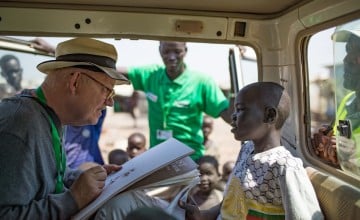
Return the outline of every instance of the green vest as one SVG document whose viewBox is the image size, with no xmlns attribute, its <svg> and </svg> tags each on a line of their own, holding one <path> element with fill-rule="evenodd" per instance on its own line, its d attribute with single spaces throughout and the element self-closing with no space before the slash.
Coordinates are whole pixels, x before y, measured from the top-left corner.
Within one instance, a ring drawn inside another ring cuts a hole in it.
<svg viewBox="0 0 360 220">
<path fill-rule="evenodd" d="M 336 117 L 336 122 L 334 128 L 334 134 L 337 135 L 337 150 L 339 161 L 341 166 L 344 170 L 348 170 L 359 175 L 360 175 L 360 111 L 356 111 L 351 113 L 348 111 L 351 104 L 356 98 L 356 92 L 351 92 L 345 96 L 342 100 L 337 110 Z M 339 120 L 343 120 L 347 119 L 351 121 L 352 130 L 351 139 L 348 139 L 344 137 L 340 137 L 338 134 L 337 128 Z"/>
</svg>

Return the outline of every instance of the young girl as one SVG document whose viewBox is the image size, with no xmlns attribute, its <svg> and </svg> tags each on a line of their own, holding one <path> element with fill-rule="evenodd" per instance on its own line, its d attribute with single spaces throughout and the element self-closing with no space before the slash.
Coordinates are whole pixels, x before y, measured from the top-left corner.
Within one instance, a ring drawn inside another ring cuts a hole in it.
<svg viewBox="0 0 360 220">
<path fill-rule="evenodd" d="M 206 155 L 199 159 L 198 163 L 199 167 L 198 168 L 200 172 L 200 184 L 190 193 L 193 199 L 201 210 L 210 208 L 218 204 L 222 201 L 222 192 L 216 189 L 220 176 L 218 168 L 219 165 L 217 160 L 214 156 Z"/>
</svg>

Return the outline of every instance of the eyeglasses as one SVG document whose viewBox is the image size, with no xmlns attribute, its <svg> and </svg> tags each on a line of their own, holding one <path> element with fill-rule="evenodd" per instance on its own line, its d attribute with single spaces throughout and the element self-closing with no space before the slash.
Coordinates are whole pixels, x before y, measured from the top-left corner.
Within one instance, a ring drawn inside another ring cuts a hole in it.
<svg viewBox="0 0 360 220">
<path fill-rule="evenodd" d="M 109 93 L 106 98 L 106 100 L 112 99 L 115 95 L 115 93 L 114 89 L 110 88 L 100 81 L 93 77 L 83 72 L 81 73 L 83 74 L 91 79 L 103 87 L 107 89 Z"/>
</svg>

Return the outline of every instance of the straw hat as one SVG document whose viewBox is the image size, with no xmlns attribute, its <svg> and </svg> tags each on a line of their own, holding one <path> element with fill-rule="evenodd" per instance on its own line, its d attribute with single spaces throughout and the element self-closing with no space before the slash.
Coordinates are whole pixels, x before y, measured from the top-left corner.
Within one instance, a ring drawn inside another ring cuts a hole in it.
<svg viewBox="0 0 360 220">
<path fill-rule="evenodd" d="M 61 43 L 56 47 L 55 54 L 56 59 L 47 61 L 41 63 L 37 65 L 38 70 L 46 74 L 51 70 L 67 67 L 76 66 L 92 66 L 96 67 L 113 79 L 116 79 L 116 84 L 130 84 L 130 81 L 122 74 L 116 71 L 117 53 L 115 47 L 110 44 L 97 40 L 89 38 L 73 38 L 75 39 L 68 40 Z"/>
</svg>

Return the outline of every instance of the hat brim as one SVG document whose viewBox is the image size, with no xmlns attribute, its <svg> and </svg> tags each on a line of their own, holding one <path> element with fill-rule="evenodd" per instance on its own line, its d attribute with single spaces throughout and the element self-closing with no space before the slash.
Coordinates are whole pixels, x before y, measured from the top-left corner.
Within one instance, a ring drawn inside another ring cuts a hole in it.
<svg viewBox="0 0 360 220">
<path fill-rule="evenodd" d="M 50 71 L 56 69 L 81 65 L 92 66 L 94 66 L 98 68 L 108 75 L 110 77 L 116 80 L 116 85 L 126 84 L 130 84 L 130 81 L 122 74 L 111 68 L 98 65 L 93 63 L 87 62 L 82 62 L 62 61 L 52 60 L 50 61 L 46 61 L 41 63 L 37 65 L 37 69 L 43 73 L 47 74 Z"/>
<path fill-rule="evenodd" d="M 360 30 L 343 30 L 336 32 L 332 35 L 332 39 L 336 42 L 347 42 L 351 35 L 354 35 L 360 38 Z"/>
</svg>

